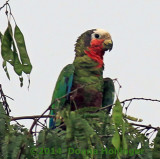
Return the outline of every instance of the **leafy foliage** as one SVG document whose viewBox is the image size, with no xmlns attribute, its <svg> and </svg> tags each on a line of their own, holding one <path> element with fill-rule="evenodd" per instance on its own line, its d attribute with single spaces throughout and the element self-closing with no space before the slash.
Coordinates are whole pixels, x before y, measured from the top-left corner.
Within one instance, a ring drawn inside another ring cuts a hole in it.
<svg viewBox="0 0 160 159">
<path fill-rule="evenodd" d="M 8 12 L 7 8 L 9 8 L 10 10 L 10 17 L 14 17 L 13 16 L 12 12 L 11 14 L 11 9 L 9 5 L 8 2 L 6 2 L 1 9 L 6 6 L 6 12 L 8 20 L 8 25 L 6 31 L 5 30 L 4 35 L 0 32 L 1 50 L 1 55 L 3 59 L 3 68 L 9 80 L 10 78 L 8 71 L 7 66 L 8 62 L 13 68 L 16 74 L 19 76 L 20 84 L 21 88 L 23 85 L 23 78 L 22 73 L 29 74 L 31 73 L 32 67 L 29 57 L 27 52 L 24 38 L 23 34 L 20 29 L 17 25 L 16 22 L 15 23 L 14 33 L 13 34 L 12 27 L 10 21 L 8 17 Z M 30 84 L 30 79 L 29 82 Z M 15 19 L 13 18 L 14 19 L 15 22 Z"/>
<path fill-rule="evenodd" d="M 27 73 L 25 74 L 30 74 L 31 70 L 32 70 L 32 66 L 29 59 L 26 49 L 23 35 L 18 26 L 17 25 L 15 26 L 14 37 L 13 36 L 12 28 L 10 22 L 8 22 L 8 26 L 4 34 L 5 35 L 1 35 L 1 54 L 4 61 L 3 62 L 3 67 L 5 71 L 8 78 L 10 79 L 9 74 L 7 70 L 7 63 L 9 63 L 13 66 L 14 70 L 19 77 L 20 78 L 21 86 L 23 86 L 23 81 L 22 72 Z M 18 48 L 19 52 L 19 56 L 16 48 L 17 46 Z M 19 58 L 20 55 L 20 60 Z"/>
<path fill-rule="evenodd" d="M 159 159 L 160 157 L 160 131 L 158 131 L 156 138 L 154 140 L 154 145 L 153 158 L 155 159 Z"/>
<path fill-rule="evenodd" d="M 34 141 L 33 143 L 33 138 L 31 134 L 29 134 L 27 129 L 17 124 L 13 125 L 10 124 L 10 120 L 9 116 L 7 116 L 3 108 L 3 106 L 1 102 L 0 104 L 0 158 L 5 159 L 14 159 L 19 157 L 20 155 L 21 157 L 21 159 L 26 158 L 32 158 L 31 154 L 29 152 L 29 148 L 32 147 L 33 147 Z"/>
<path fill-rule="evenodd" d="M 122 111 L 122 107 L 118 99 L 117 99 L 111 115 L 107 115 L 107 110 L 99 111 L 95 108 L 83 108 L 75 111 L 71 111 L 69 106 L 59 112 L 60 116 L 63 117 L 63 121 L 59 122 L 58 121 L 55 129 L 49 129 L 45 127 L 41 130 L 34 144 L 33 135 L 25 128 L 17 124 L 11 125 L 10 122 L 10 117 L 6 115 L 1 102 L 0 105 L 0 158 L 8 159 L 13 158 L 17 158 L 48 159 L 55 158 L 62 159 L 66 158 L 71 159 L 101 159 L 106 158 L 115 159 L 119 158 L 120 159 L 143 159 L 141 158 L 150 159 L 154 159 L 159 158 L 159 131 L 156 138 L 154 142 L 155 146 L 154 149 L 150 146 L 148 138 L 142 133 L 130 124 L 128 123 L 128 119 L 123 115 Z"/>
</svg>

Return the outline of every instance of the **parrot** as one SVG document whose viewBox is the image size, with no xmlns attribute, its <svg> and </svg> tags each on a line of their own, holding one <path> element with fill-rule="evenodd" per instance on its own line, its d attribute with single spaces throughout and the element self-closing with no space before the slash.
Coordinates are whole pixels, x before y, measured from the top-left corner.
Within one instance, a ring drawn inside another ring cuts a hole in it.
<svg viewBox="0 0 160 159">
<path fill-rule="evenodd" d="M 72 64 L 68 64 L 68 65 L 64 67 L 60 74 L 56 83 L 54 91 L 52 96 L 51 105 L 50 115 L 56 115 L 58 109 L 63 109 L 69 103 L 71 106 L 71 111 L 73 111 L 81 108 L 90 107 L 98 107 L 98 108 L 113 104 L 114 101 L 115 89 L 113 80 L 110 78 L 103 78 L 103 72 L 104 68 L 103 57 L 106 51 L 111 51 L 113 47 L 113 42 L 110 34 L 106 31 L 102 29 L 92 29 L 86 31 L 78 37 L 75 46 L 75 58 Z M 49 128 L 55 129 L 55 122 L 56 122 L 54 118 L 50 118 L 49 124 Z M 108 109 L 109 113 L 111 109 L 111 105 Z"/>
</svg>

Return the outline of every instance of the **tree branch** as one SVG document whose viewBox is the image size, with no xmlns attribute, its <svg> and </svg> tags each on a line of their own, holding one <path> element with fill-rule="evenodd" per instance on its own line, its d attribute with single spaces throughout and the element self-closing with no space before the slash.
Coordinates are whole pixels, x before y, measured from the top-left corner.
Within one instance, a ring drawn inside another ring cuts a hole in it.
<svg viewBox="0 0 160 159">
<path fill-rule="evenodd" d="M 150 125 L 146 125 L 133 123 L 128 123 L 134 126 L 145 127 L 143 128 L 149 129 L 153 129 L 157 131 L 160 130 L 160 127 L 154 127 Z"/>
<path fill-rule="evenodd" d="M 53 104 L 61 99 L 62 99 L 75 92 L 82 88 L 87 87 L 85 86 L 96 84 L 94 83 L 90 83 L 92 84 L 83 85 L 72 91 L 59 98 L 55 99 L 48 107 L 37 119 L 36 118 L 32 124 L 31 128 L 30 128 L 29 132 L 32 133 L 32 130 L 41 117 L 44 116 L 44 115 L 47 111 L 51 109 L 51 107 Z"/>
<path fill-rule="evenodd" d="M 129 101 L 130 102 L 134 100 L 142 100 L 156 102 L 160 102 L 160 100 L 156 99 L 145 98 L 141 97 L 143 98 L 132 98 L 121 101 L 120 103 L 122 103 L 122 104 Z M 115 104 L 116 103 L 112 104 L 111 104 L 101 108 L 98 110 L 96 111 L 104 110 L 111 106 L 114 106 Z"/>
</svg>

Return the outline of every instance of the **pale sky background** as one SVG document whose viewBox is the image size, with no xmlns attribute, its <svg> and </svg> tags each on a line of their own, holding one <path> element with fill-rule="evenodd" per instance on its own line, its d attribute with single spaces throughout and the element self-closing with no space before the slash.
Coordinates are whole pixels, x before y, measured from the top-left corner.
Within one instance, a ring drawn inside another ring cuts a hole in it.
<svg viewBox="0 0 160 159">
<path fill-rule="evenodd" d="M 72 62 L 74 58 L 74 45 L 77 37 L 85 31 L 90 29 L 99 28 L 107 30 L 111 34 L 114 44 L 112 52 L 106 52 L 104 62 L 105 64 L 104 77 L 118 78 L 119 81 L 122 86 L 119 97 L 121 101 L 128 98 L 137 97 L 143 97 L 147 98 L 160 99 L 160 70 L 159 72 L 160 64 L 160 0 L 102 0 L 60 0 L 54 1 L 48 0 L 10 0 L 12 11 L 17 23 L 24 35 L 29 56 L 33 66 L 33 69 L 31 75 L 31 83 L 29 92 L 27 88 L 28 84 L 27 78 L 24 74 L 24 84 L 23 88 L 19 88 L 19 81 L 18 77 L 14 72 L 10 66 L 9 71 L 11 77 L 11 81 L 8 80 L 1 66 L 0 69 L 0 80 L 5 94 L 15 99 L 14 101 L 8 100 L 8 102 L 12 111 L 11 116 L 37 115 L 40 114 L 47 108 L 50 103 L 53 90 L 57 79 L 60 72 L 64 66 Z M 151 124 L 154 126 L 160 126 L 160 103 L 143 101 L 133 101 L 128 111 L 128 115 L 141 118 L 144 120 L 143 124 Z M 7 22 L 5 14 L 5 8 L 0 13 L 0 31 L 4 32 L 7 25 Z M 27 127 L 31 126 L 32 120 L 19 121 Z M 4 0 L 0 0 L 0 6 L 4 5 Z M 2 62 L 0 57 L 0 66 Z"/>
</svg>

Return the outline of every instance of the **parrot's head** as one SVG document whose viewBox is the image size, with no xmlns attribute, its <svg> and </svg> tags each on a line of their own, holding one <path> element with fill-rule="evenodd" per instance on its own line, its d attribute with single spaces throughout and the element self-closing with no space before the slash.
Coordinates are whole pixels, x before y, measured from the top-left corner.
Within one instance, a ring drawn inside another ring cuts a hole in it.
<svg viewBox="0 0 160 159">
<path fill-rule="evenodd" d="M 85 32 L 78 38 L 76 44 L 75 43 L 75 48 L 76 56 L 83 56 L 87 54 L 90 58 L 98 62 L 100 64 L 96 67 L 102 67 L 103 65 L 103 56 L 106 50 L 107 51 L 111 51 L 113 47 L 113 42 L 110 34 L 106 31 L 102 29 L 93 29 Z"/>
</svg>

